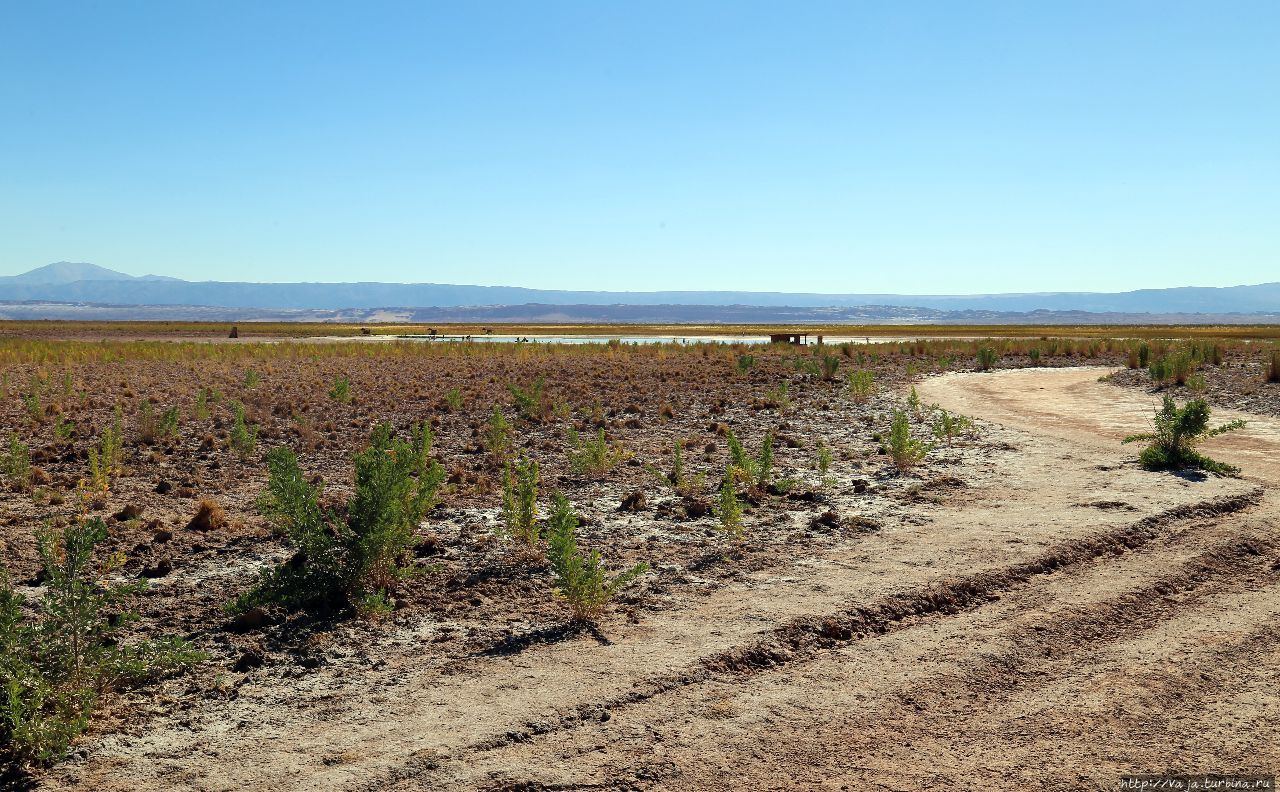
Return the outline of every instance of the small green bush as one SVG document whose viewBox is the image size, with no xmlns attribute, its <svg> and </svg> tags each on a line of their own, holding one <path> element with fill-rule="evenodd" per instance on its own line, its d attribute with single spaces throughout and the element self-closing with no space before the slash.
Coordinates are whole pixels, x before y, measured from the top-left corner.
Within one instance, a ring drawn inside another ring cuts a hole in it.
<svg viewBox="0 0 1280 792">
<path fill-rule="evenodd" d="M 776 386 L 768 391 L 766 395 L 766 401 L 770 406 L 783 412 L 788 411 L 792 404 L 789 392 L 789 382 L 783 381 Z"/>
<path fill-rule="evenodd" d="M 984 346 L 977 349 L 976 357 L 980 371 L 990 371 L 995 365 L 999 357 L 997 352 L 993 348 Z"/>
<path fill-rule="evenodd" d="M 567 430 L 571 448 L 567 453 L 568 462 L 576 472 L 598 478 L 603 477 L 625 457 L 625 453 L 607 441 L 604 429 L 599 429 L 596 435 L 588 439 L 583 439 L 571 425 Z"/>
<path fill-rule="evenodd" d="M 1122 443 L 1141 442 L 1150 444 L 1139 453 L 1139 461 L 1146 468 L 1155 470 L 1187 468 L 1200 469 L 1220 475 L 1239 475 L 1239 468 L 1215 461 L 1199 453 L 1195 446 L 1202 440 L 1245 427 L 1245 422 L 1238 420 L 1213 428 L 1209 428 L 1210 408 L 1203 399 L 1194 399 L 1179 409 L 1171 396 L 1165 395 L 1161 408 L 1155 412 L 1154 421 L 1155 432 L 1131 435 L 1123 439 Z"/>
<path fill-rule="evenodd" d="M 349 378 L 344 376 L 337 378 L 328 393 L 329 398 L 334 401 L 343 404 L 351 403 L 352 397 L 352 393 L 351 384 Z"/>
<path fill-rule="evenodd" d="M 740 479 L 750 481 L 755 478 L 757 470 L 757 461 L 753 459 L 733 432 L 729 431 L 726 436 L 729 453 L 729 462 L 725 477 L 736 481 Z"/>
<path fill-rule="evenodd" d="M 851 399 L 856 403 L 865 403 L 874 394 L 874 380 L 872 371 L 860 369 L 848 373 L 846 380 L 846 388 Z"/>
<path fill-rule="evenodd" d="M 551 406 L 546 393 L 544 377 L 540 376 L 526 389 L 513 384 L 508 384 L 508 390 L 512 395 L 520 415 L 527 420 L 537 422 L 543 420 L 551 412 Z"/>
<path fill-rule="evenodd" d="M 460 389 L 455 387 L 447 391 L 445 397 L 448 410 L 455 413 L 460 411 L 463 407 L 464 403 L 464 398 Z"/>
<path fill-rule="evenodd" d="M 742 508 L 737 495 L 732 475 L 727 471 L 721 486 L 715 511 L 719 521 L 719 530 L 737 540 L 741 540 L 744 534 L 744 526 L 742 520 Z"/>
<path fill-rule="evenodd" d="M 893 414 L 893 419 L 888 436 L 882 446 L 899 469 L 908 469 L 920 463 L 931 449 L 931 445 L 915 438 L 911 434 L 909 420 L 906 412 L 896 409 Z"/>
<path fill-rule="evenodd" d="M 169 639 L 125 642 L 124 628 L 139 617 L 126 603 L 146 586 L 141 583 L 115 584 L 108 581 L 124 558 L 116 554 L 102 562 L 95 561 L 95 547 L 106 538 L 107 528 L 100 518 L 76 522 L 61 531 L 45 529 L 36 534 L 46 585 L 35 616 L 28 616 L 23 598 L 13 590 L 6 572 L 0 567 L 0 756 L 15 764 L 46 764 L 63 758 L 70 744 L 87 726 L 101 696 L 119 687 L 138 684 L 181 670 L 205 658 L 185 641 Z"/>
<path fill-rule="evenodd" d="M 504 467 L 503 490 L 501 513 L 504 533 L 531 548 L 535 547 L 540 539 L 540 529 L 537 523 L 537 501 L 539 470 L 537 462 L 522 455 Z"/>
<path fill-rule="evenodd" d="M 251 389 L 256 387 L 260 382 L 261 379 L 259 373 L 255 370 L 253 368 L 246 370 L 243 382 L 244 387 Z"/>
<path fill-rule="evenodd" d="M 772 477 L 774 457 L 773 450 L 774 439 L 772 431 L 768 431 L 763 439 L 760 452 L 756 462 L 756 484 L 761 487 L 767 487 Z"/>
<path fill-rule="evenodd" d="M 258 426 L 247 424 L 245 411 L 243 405 L 237 401 L 233 401 L 230 405 L 233 415 L 233 424 L 230 434 L 230 446 L 242 459 L 252 455 L 256 448 L 258 432 Z"/>
<path fill-rule="evenodd" d="M 0 470 L 4 475 L 9 485 L 15 490 L 24 491 L 30 487 L 32 469 L 30 451 L 28 446 L 20 440 L 16 432 L 10 432 L 8 447 L 0 459 Z"/>
<path fill-rule="evenodd" d="M 955 437 L 972 432 L 975 428 L 972 419 L 962 415 L 950 413 L 944 409 L 940 409 L 933 423 L 933 432 L 935 437 L 951 446 Z"/>
<path fill-rule="evenodd" d="M 620 589 L 629 584 L 646 570 L 647 564 L 641 563 L 611 576 L 607 573 L 598 550 L 594 550 L 588 555 L 583 553 L 577 544 L 576 533 L 580 520 L 563 494 L 556 493 L 553 497 L 553 510 L 548 522 L 548 559 L 555 577 L 555 592 L 568 602 L 576 621 L 588 621 L 595 618 Z"/>
<path fill-rule="evenodd" d="M 356 608 L 363 611 L 380 609 L 378 603 L 387 603 L 389 589 L 409 572 L 406 562 L 414 534 L 426 513 L 437 503 L 446 474 L 440 464 L 431 459 L 432 436 L 428 426 L 414 427 L 408 440 L 395 438 L 389 424 L 382 424 L 373 430 L 369 448 L 354 457 L 355 491 L 345 508 L 345 518 L 320 506 L 321 485 L 308 483 L 292 451 L 282 447 L 267 453 L 268 489 L 259 500 L 260 508 L 277 529 L 289 537 L 298 550 L 293 558 L 265 573 L 259 583 L 228 606 L 235 612 L 270 603 L 301 610 Z"/>
<path fill-rule="evenodd" d="M 140 406 L 138 423 L 139 429 L 139 438 L 143 443 L 150 444 L 162 439 L 172 439 L 178 436 L 179 413 L 176 406 L 168 408 L 164 412 L 157 415 L 151 403 L 144 400 Z"/>
<path fill-rule="evenodd" d="M 495 463 L 499 465 L 505 464 L 511 452 L 510 424 L 498 405 L 494 405 L 484 433 L 484 442 Z"/>
<path fill-rule="evenodd" d="M 840 364 L 840 360 L 838 356 L 834 355 L 824 355 L 821 361 L 822 380 L 830 382 L 835 382 Z"/>
</svg>

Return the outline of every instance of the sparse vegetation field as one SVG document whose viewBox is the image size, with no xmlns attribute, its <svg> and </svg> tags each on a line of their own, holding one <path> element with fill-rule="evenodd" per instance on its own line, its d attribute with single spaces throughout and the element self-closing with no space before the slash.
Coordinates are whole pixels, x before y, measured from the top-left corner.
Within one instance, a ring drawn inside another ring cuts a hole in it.
<svg viewBox="0 0 1280 792">
<path fill-rule="evenodd" d="M 1115 682 L 1124 717 L 1163 730 L 1125 675 L 1150 672 L 1157 687 L 1196 673 L 1191 687 L 1208 701 L 1225 694 L 1211 646 L 1167 666 L 1097 653 L 1164 625 L 1246 600 L 1257 614 L 1277 612 L 1280 558 L 1267 456 L 1233 452 L 1233 437 L 1267 451 L 1279 385 L 1269 381 L 1270 329 L 1158 340 L 1154 334 L 1032 333 L 815 346 L 707 344 L 316 343 L 273 338 L 197 341 L 201 327 L 49 326 L 1 335 L 0 543 L 7 583 L 0 590 L 0 689 L 11 690 L 0 735 L 8 781 L 71 788 L 164 788 L 171 778 L 225 777 L 225 786 L 437 789 L 609 784 L 631 788 L 726 788 L 753 780 L 744 765 L 717 773 L 714 760 L 757 745 L 802 788 L 815 778 L 886 779 L 868 761 L 858 776 L 834 763 L 841 750 L 896 757 L 903 733 L 926 745 L 938 733 L 982 751 L 1006 748 L 1011 771 L 1046 766 L 1033 738 L 1007 742 L 1004 708 L 1044 712 L 1072 698 L 1030 682 L 1054 674 L 1068 690 Z M 1205 398 L 1232 428 L 1242 403 L 1261 419 L 1207 443 L 1225 478 L 1147 471 L 1119 438 L 1150 430 L 1152 399 L 1144 390 Z M 1244 770 L 1273 732 L 1206 724 L 1198 749 Z M 1163 766 L 1179 752 L 1115 736 L 1135 767 Z M 1087 414 L 1089 398 L 1124 426 L 1053 428 L 1064 409 Z M 1229 639 L 1252 647 L 1277 629 L 1259 614 Z M 1083 714 L 1060 738 L 1084 751 L 1097 740 Z M 84 642 L 67 648 L 52 638 L 73 617 Z M 1253 657 L 1260 674 L 1280 669 L 1272 647 Z M 1072 387 L 1019 390 L 1018 382 L 1055 382 L 1068 372 Z M 1235 372 L 1252 374 L 1249 394 L 1230 390 Z M 1165 577 L 1186 596 L 1171 606 Z M 1076 593 L 1055 600 L 1045 586 Z"/>
</svg>

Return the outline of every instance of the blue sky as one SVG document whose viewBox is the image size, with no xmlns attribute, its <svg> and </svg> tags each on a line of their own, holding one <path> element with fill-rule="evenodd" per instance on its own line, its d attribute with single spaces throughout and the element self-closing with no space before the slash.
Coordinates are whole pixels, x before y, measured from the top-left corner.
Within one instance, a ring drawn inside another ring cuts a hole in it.
<svg viewBox="0 0 1280 792">
<path fill-rule="evenodd" d="M 0 275 L 59 260 L 88 261 L 128 272 L 223 280 L 421 281 L 621 290 L 678 289 L 939 293 L 1230 285 L 1280 278 L 1280 3 L 1078 2 L 579 2 L 337 3 L 331 2 L 7 2 L 0 11 Z"/>
</svg>

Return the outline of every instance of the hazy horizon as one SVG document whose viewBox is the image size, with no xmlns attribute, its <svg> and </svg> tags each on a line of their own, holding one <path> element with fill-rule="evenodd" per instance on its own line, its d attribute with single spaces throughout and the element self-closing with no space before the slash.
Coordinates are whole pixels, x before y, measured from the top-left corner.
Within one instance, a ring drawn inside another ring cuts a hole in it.
<svg viewBox="0 0 1280 792">
<path fill-rule="evenodd" d="M 1183 286 L 1230 286 L 1275 281 L 1280 255 L 1279 49 L 1280 5 L 1258 2 L 1219 7 L 1144 3 L 1019 4 L 984 2 L 952 7 L 727 3 L 616 5 L 560 2 L 499 7 L 308 3 L 188 5 L 141 2 L 123 5 L 25 4 L 7 9 L 0 86 L 7 121 L 0 125 L 0 274 L 17 274 L 55 261 L 83 261 L 119 271 L 204 281 L 446 283 L 601 291 L 752 291 L 851 294 L 963 294 L 1120 291 Z"/>
</svg>

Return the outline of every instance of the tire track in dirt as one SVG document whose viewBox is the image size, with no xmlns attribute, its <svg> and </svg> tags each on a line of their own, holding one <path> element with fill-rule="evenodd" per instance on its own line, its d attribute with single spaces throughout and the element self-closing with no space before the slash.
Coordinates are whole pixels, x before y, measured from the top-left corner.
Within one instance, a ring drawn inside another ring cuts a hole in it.
<svg viewBox="0 0 1280 792">
<path fill-rule="evenodd" d="M 646 703 L 662 694 L 729 674 L 744 677 L 760 671 L 812 659 L 818 652 L 882 633 L 933 615 L 952 615 L 987 604 L 995 596 L 1026 583 L 1036 576 L 1053 574 L 1101 557 L 1114 556 L 1140 548 L 1185 520 L 1236 513 L 1260 502 L 1261 488 L 1244 494 L 1179 506 L 1107 534 L 1089 537 L 1062 545 L 1037 558 L 1003 569 L 952 580 L 940 581 L 921 590 L 898 594 L 870 604 L 857 604 L 836 613 L 806 617 L 786 623 L 761 640 L 701 659 L 693 668 L 638 683 L 635 690 L 622 697 L 580 705 L 578 711 L 587 715 L 575 718 L 572 712 L 540 720 L 540 724 L 495 737 L 471 747 L 482 751 L 533 738 L 586 721 L 599 719 L 599 714 Z M 1160 585 L 1171 592 L 1179 583 L 1167 580 Z"/>
<path fill-rule="evenodd" d="M 1280 557 L 1277 553 L 1275 494 L 1266 497 L 1257 489 L 1248 496 L 1250 511 L 1237 508 L 1220 511 L 1188 509 L 1185 516 L 1206 523 L 1163 534 L 1169 547 L 1185 554 L 1186 549 L 1203 548 L 1155 579 L 1113 597 L 1085 602 L 1029 619 L 1011 629 L 995 631 L 996 650 L 968 662 L 963 669 L 927 677 L 918 684 L 896 692 L 899 713 L 877 712 L 878 728 L 860 718 L 842 723 L 838 733 L 854 737 L 865 732 L 882 736 L 861 742 L 873 751 L 888 752 L 882 735 L 949 735 L 957 744 L 965 742 L 965 735 L 938 727 L 949 719 L 965 721 L 974 699 L 982 699 L 992 721 L 1000 724 L 1000 703 L 1016 692 L 1034 702 L 1036 692 L 1053 683 L 1064 669 L 1077 677 L 1096 671 L 1101 678 L 1123 678 L 1124 670 L 1106 667 L 1107 646 L 1183 619 L 1191 623 L 1215 620 L 1214 613 L 1233 610 L 1232 594 L 1244 595 L 1253 621 L 1219 647 L 1205 653 L 1198 645 L 1165 661 L 1165 668 L 1147 673 L 1151 677 L 1137 694 L 1126 692 L 1139 713 L 1145 703 L 1157 714 L 1151 717 L 1131 716 L 1145 734 L 1158 735 L 1140 746 L 1122 745 L 1120 752 L 1145 757 L 1181 758 L 1175 747 L 1189 745 L 1162 731 L 1169 723 L 1191 715 L 1194 710 L 1276 680 L 1275 623 L 1268 615 L 1280 612 Z M 553 746 L 509 745 L 511 751 L 531 750 L 574 758 L 580 770 L 595 764 L 599 771 L 591 778 L 614 777 L 613 787 L 733 788 L 743 783 L 778 784 L 789 757 L 767 752 L 754 758 L 772 761 L 771 773 L 743 773 L 740 766 L 722 775 L 684 774 L 689 768 L 704 769 L 710 762 L 706 755 L 734 755 L 732 747 L 747 750 L 751 737 L 734 746 L 707 736 L 692 739 L 680 759 L 667 759 L 663 746 L 671 742 L 658 736 L 663 718 L 675 721 L 691 713 L 680 708 L 682 702 L 663 699 L 670 710 L 647 720 L 654 735 L 627 759 L 625 751 L 591 752 L 592 743 L 610 745 L 619 735 L 603 733 L 620 720 L 646 721 L 647 709 L 621 710 L 610 724 L 586 724 L 590 734 L 561 736 Z M 770 677 L 791 696 L 797 686 L 781 679 L 794 667 L 793 659 L 772 651 L 778 641 L 766 641 L 723 656 L 724 673 L 704 675 L 698 682 L 734 691 L 735 696 L 750 699 L 752 685 L 733 684 Z M 1241 448 L 1222 444 L 1216 455 L 1248 465 L 1245 475 L 1272 484 L 1270 457 L 1280 446 L 1271 444 L 1274 428 L 1265 423 Z M 1228 733 L 1225 746 L 1213 745 L 1215 755 L 1238 758 L 1236 766 L 1180 764 L 1183 770 L 1275 769 L 1276 749 L 1258 751 L 1267 741 L 1234 740 Z M 894 763 L 878 768 L 832 767 L 828 757 L 841 753 L 835 744 L 824 744 L 823 750 L 799 753 L 830 775 L 818 777 L 824 786 L 836 776 L 898 789 L 892 783 Z M 1120 770 L 1158 769 L 1140 761 L 1116 768 L 1116 774 L 1101 780 L 1087 773 L 1076 778 L 1037 776 L 1034 767 L 1040 754 L 1019 754 L 1031 773 L 1007 765 L 1002 769 L 1049 787 L 1076 788 L 1081 784 L 1110 789 Z M 840 654 L 859 637 L 878 640 L 890 631 L 865 630 L 845 641 L 828 639 L 820 626 L 830 622 L 803 620 L 787 627 L 800 631 L 802 645 L 812 645 L 820 663 L 828 647 Z M 491 788 L 588 788 L 602 785 L 588 780 L 589 774 L 581 772 L 563 777 L 560 783 L 543 772 L 490 784 Z M 1080 738 L 1079 729 L 1045 717 L 1036 729 L 1017 728 L 1024 739 Z M 1111 565 L 1115 558 L 1103 551 L 1078 564 L 1057 568 L 1069 575 L 1085 572 L 1080 567 Z M 1149 539 L 1117 552 L 1136 556 L 1152 552 L 1149 564 L 1160 564 L 1165 558 Z M 806 734 L 785 734 L 769 729 L 770 741 L 784 741 L 788 752 L 805 742 Z M 528 756 L 513 755 L 479 763 L 491 768 L 510 758 L 513 768 L 530 762 Z M 928 620 L 912 619 L 897 623 L 909 634 Z M 1111 446 L 1110 439 L 1091 437 L 1087 445 Z M 682 690 L 673 688 L 676 698 L 690 698 L 693 685 Z M 898 775 L 924 775 L 901 772 L 916 763 L 911 760 L 897 765 Z M 1263 664 L 1241 665 L 1241 656 L 1264 659 Z M 787 776 L 790 786 L 806 786 L 797 776 Z M 1137 522 L 1153 525 L 1170 514 Z M 825 690 L 836 701 L 842 688 Z M 981 783 L 960 788 L 988 788 L 990 783 Z M 946 613 L 946 609 L 930 605 L 931 613 Z M 1127 534 L 1121 530 L 1108 535 L 1114 538 Z M 982 611 L 983 600 L 970 609 Z M 1097 374 L 1087 374 L 1090 386 Z M 1057 770 L 1068 773 L 1060 761 Z M 954 776 L 941 775 L 954 784 Z M 971 590 L 961 586 L 962 596 Z"/>
</svg>

